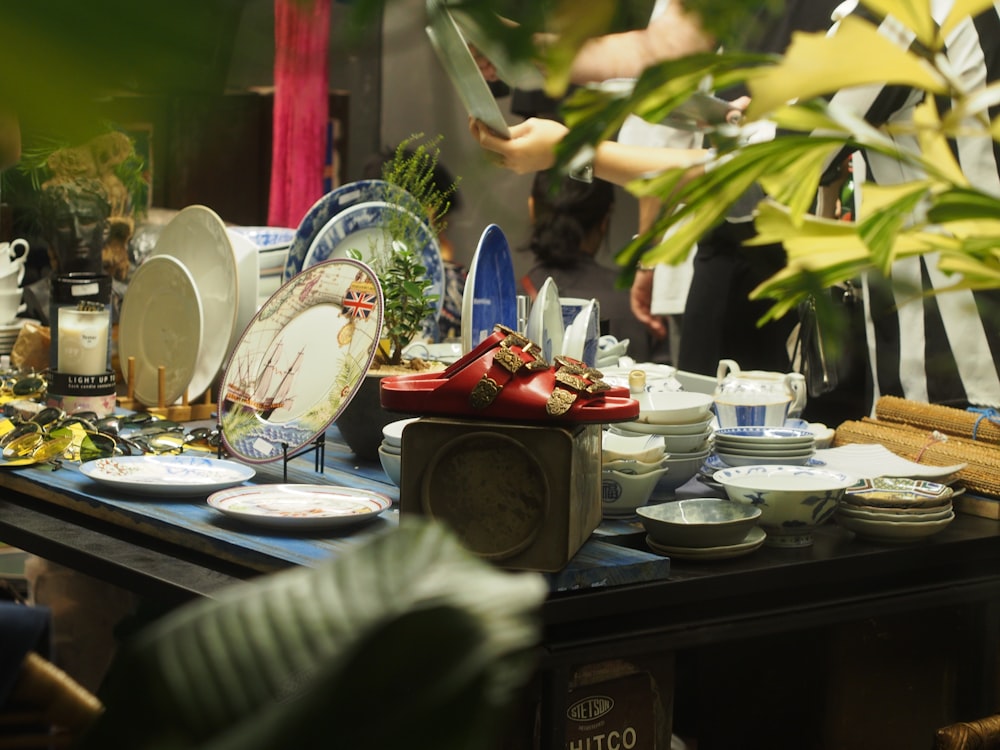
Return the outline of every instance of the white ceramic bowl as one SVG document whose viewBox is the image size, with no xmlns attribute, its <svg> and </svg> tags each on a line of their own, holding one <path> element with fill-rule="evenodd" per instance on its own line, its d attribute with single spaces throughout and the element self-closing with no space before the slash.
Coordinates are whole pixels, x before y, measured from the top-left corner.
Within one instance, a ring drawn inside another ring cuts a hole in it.
<svg viewBox="0 0 1000 750">
<path fill-rule="evenodd" d="M 650 434 L 667 436 L 674 435 L 690 435 L 701 434 L 710 429 L 711 416 L 697 421 L 680 424 L 654 424 L 637 421 L 623 422 L 612 425 L 612 429 L 623 434 Z"/>
<path fill-rule="evenodd" d="M 766 545 L 782 547 L 799 547 L 812 545 L 814 529 L 827 521 L 833 514 L 847 487 L 855 483 L 855 478 L 843 473 L 826 469 L 791 465 L 755 465 L 723 469 L 715 472 L 714 480 L 722 484 L 731 500 L 759 507 L 762 511 L 759 524 L 767 533 Z"/>
<path fill-rule="evenodd" d="M 619 517 L 634 515 L 637 508 L 646 504 L 661 477 L 667 475 L 668 469 L 665 468 L 638 475 L 625 474 L 615 470 L 602 470 L 602 508 L 605 516 Z"/>
<path fill-rule="evenodd" d="M 378 455 L 383 469 L 389 479 L 398 487 L 400 486 L 401 464 L 401 454 L 389 452 L 380 446 L 378 450 Z"/>
<path fill-rule="evenodd" d="M 662 458 L 665 450 L 663 437 L 651 435 L 627 435 L 616 432 L 613 428 L 602 432 L 602 460 L 607 461 L 618 459 L 626 459 L 650 462 Z"/>
<path fill-rule="evenodd" d="M 635 510 L 648 535 L 658 544 L 677 547 L 713 547 L 737 544 L 744 540 L 761 515 L 760 509 L 721 498 L 692 498 L 643 506 Z"/>
<path fill-rule="evenodd" d="M 382 431 L 385 444 L 390 446 L 401 447 L 402 435 L 404 428 L 409 424 L 420 418 L 414 417 L 391 422 L 384 426 Z"/>
<path fill-rule="evenodd" d="M 701 451 L 688 453 L 672 453 L 665 460 L 668 470 L 667 474 L 663 476 L 657 485 L 657 489 L 671 494 L 697 474 L 711 452 L 706 449 Z"/>
<path fill-rule="evenodd" d="M 634 395 L 640 403 L 640 413 L 638 421 L 650 424 L 668 425 L 689 424 L 709 419 L 714 401 L 713 397 L 702 393 L 682 391 L 652 391 Z"/>
<path fill-rule="evenodd" d="M 858 536 L 875 542 L 900 543 L 919 541 L 939 532 L 949 525 L 954 518 L 953 512 L 942 518 L 934 520 L 908 521 L 890 521 L 860 518 L 838 511 L 835 515 L 836 522 L 843 527 L 854 532 Z"/>
</svg>

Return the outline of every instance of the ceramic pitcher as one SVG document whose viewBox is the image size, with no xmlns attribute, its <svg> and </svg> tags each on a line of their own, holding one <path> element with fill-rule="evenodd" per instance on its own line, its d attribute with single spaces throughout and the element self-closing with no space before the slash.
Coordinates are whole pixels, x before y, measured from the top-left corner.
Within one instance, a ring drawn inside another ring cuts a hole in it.
<svg viewBox="0 0 1000 750">
<path fill-rule="evenodd" d="M 717 385 L 714 393 L 716 414 L 721 427 L 749 426 L 782 426 L 787 418 L 798 416 L 804 407 L 806 400 L 806 389 L 804 377 L 801 373 L 782 373 L 757 370 L 742 371 L 734 360 L 724 359 L 719 362 L 717 373 Z"/>
<path fill-rule="evenodd" d="M 0 288 L 17 288 L 22 283 L 25 272 L 25 265 L 30 244 L 24 238 L 18 238 L 9 243 L 5 242 L 0 243 Z"/>
</svg>

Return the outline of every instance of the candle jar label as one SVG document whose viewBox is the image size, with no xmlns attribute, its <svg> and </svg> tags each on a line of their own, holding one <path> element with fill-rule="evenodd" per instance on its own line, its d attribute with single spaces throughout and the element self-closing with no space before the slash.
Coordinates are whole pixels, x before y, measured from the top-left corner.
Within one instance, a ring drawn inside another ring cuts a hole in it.
<svg viewBox="0 0 1000 750">
<path fill-rule="evenodd" d="M 57 369 L 59 373 L 82 375 L 95 375 L 104 373 L 108 368 L 109 315 L 107 310 L 83 310 L 67 308 L 61 308 L 58 312 L 58 334 Z"/>
</svg>

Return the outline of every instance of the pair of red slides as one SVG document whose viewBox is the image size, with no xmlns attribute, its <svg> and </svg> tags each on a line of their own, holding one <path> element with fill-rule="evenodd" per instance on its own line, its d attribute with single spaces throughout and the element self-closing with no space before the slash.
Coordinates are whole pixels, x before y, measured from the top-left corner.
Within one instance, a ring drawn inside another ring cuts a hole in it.
<svg viewBox="0 0 1000 750">
<path fill-rule="evenodd" d="M 639 402 L 630 397 L 628 387 L 612 387 L 604 381 L 601 372 L 572 358 L 557 356 L 552 364 L 543 359 L 539 346 L 511 329 L 498 324 L 493 333 L 471 351 L 442 371 L 412 375 L 390 376 L 381 379 L 381 405 L 388 410 L 419 415 L 431 415 L 516 422 L 561 424 L 617 422 L 635 420 L 639 414 Z"/>
</svg>

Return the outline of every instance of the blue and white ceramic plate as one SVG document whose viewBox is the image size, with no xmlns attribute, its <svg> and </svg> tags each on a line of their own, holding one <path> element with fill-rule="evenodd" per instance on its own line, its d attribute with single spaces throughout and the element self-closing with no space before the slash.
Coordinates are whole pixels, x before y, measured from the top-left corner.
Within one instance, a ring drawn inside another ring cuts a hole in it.
<svg viewBox="0 0 1000 750">
<path fill-rule="evenodd" d="M 300 449 L 324 432 L 353 398 L 374 356 L 382 326 L 383 304 L 381 290 L 373 271 L 363 263 L 348 259 L 335 259 L 307 268 L 279 289 L 260 309 L 235 347 L 220 388 L 219 411 L 223 442 L 227 450 L 250 464 L 277 460 Z"/>
<path fill-rule="evenodd" d="M 712 474 L 716 471 L 724 469 L 735 468 L 728 464 L 721 458 L 717 454 L 713 453 L 708 456 L 703 465 L 703 474 Z M 802 463 L 803 466 L 816 468 L 826 466 L 826 462 L 822 460 L 813 457 Z M 764 460 L 756 463 L 763 465 L 776 463 L 773 461 L 768 461 Z"/>
<path fill-rule="evenodd" d="M 461 333 L 463 353 L 467 353 L 492 333 L 495 324 L 500 323 L 512 329 L 517 330 L 517 302 L 516 283 L 509 245 L 503 232 L 497 225 L 491 224 L 484 230 L 471 263 L 463 296 Z"/>
<path fill-rule="evenodd" d="M 414 213 L 393 203 L 374 201 L 355 205 L 340 212 L 325 225 L 313 242 L 303 262 L 303 270 L 330 259 L 351 257 L 350 250 L 359 251 L 362 261 L 376 269 L 380 267 L 375 257 L 391 251 L 389 245 L 398 241 L 389 237 L 388 228 L 396 235 L 410 237 L 415 244 L 430 283 L 426 294 L 435 296 L 434 311 L 423 325 L 423 338 L 437 339 L 437 318 L 443 305 L 444 289 L 444 270 L 439 241 L 431 229 Z"/>
<path fill-rule="evenodd" d="M 80 472 L 89 478 L 114 490 L 133 493 L 137 496 L 183 496 L 204 495 L 240 484 L 252 478 L 256 474 L 254 469 L 239 462 L 186 453 L 177 455 L 159 455 L 125 456 L 98 459 L 81 464 Z"/>
<path fill-rule="evenodd" d="M 412 194 L 397 186 L 381 180 L 364 180 L 346 184 L 335 189 L 318 200 L 308 211 L 297 228 L 286 259 L 283 275 L 283 281 L 287 281 L 303 270 L 303 263 L 313 242 L 329 221 L 342 210 L 361 203 L 375 201 L 382 201 L 395 204 L 419 215 L 423 215 L 423 209 L 419 202 Z"/>
<path fill-rule="evenodd" d="M 591 299 L 578 313 L 571 324 L 565 330 L 562 350 L 562 354 L 583 362 L 589 366 L 596 368 L 598 341 L 600 335 L 599 304 L 596 299 Z"/>
</svg>

